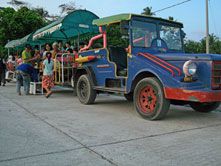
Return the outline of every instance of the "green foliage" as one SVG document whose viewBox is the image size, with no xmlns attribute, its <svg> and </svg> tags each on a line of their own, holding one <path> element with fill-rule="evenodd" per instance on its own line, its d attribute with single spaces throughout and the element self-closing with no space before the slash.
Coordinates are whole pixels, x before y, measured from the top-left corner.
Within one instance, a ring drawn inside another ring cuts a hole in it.
<svg viewBox="0 0 221 166">
<path fill-rule="evenodd" d="M 15 35 L 11 34 L 14 30 L 13 27 L 13 23 L 12 19 L 15 13 L 15 10 L 12 8 L 5 8 L 1 10 L 0 11 L 0 45 L 3 45 L 8 42 L 6 41 L 12 39 L 16 37 Z"/>
<path fill-rule="evenodd" d="M 50 17 L 49 12 L 45 10 L 45 9 L 41 7 L 36 7 L 38 8 L 34 8 L 33 11 L 39 14 L 39 16 L 40 16 L 46 20 L 47 20 L 47 17 Z"/>
<path fill-rule="evenodd" d="M 0 57 L 2 58 L 6 58 L 7 52 L 7 51 L 4 47 L 0 45 Z"/>
<path fill-rule="evenodd" d="M 221 41 L 218 37 L 213 34 L 209 36 L 211 37 L 209 39 L 210 47 L 210 53 L 219 54 L 221 54 Z M 201 40 L 202 50 L 204 52 L 206 52 L 206 38 L 204 38 Z"/>
<path fill-rule="evenodd" d="M 120 25 L 118 24 L 113 24 L 107 27 L 107 38 L 108 42 L 107 40 L 109 46 L 113 46 L 126 47 L 124 48 L 128 47 L 129 43 L 128 40 L 129 42 L 128 36 L 122 36 L 120 29 Z"/>
<path fill-rule="evenodd" d="M 199 42 L 194 41 L 190 40 L 186 40 L 188 41 L 185 41 L 184 48 L 185 46 L 185 52 L 188 53 L 203 53 L 201 52 L 202 48 L 201 43 Z"/>
<path fill-rule="evenodd" d="M 2 47 L 9 41 L 7 40 L 12 40 L 16 39 L 21 38 L 35 31 L 45 25 L 46 25 L 46 23 L 42 16 L 35 10 L 30 9 L 26 7 L 22 7 L 16 11 L 15 9 L 8 7 L 9 8 L 4 8 L 1 10 L 0 11 L 0 46 Z"/>
<path fill-rule="evenodd" d="M 185 51 L 188 53 L 205 53 L 206 51 L 206 40 L 204 37 L 202 40 L 198 42 L 190 40 L 185 41 Z M 221 54 L 221 40 L 213 34 L 211 35 L 210 36 L 210 53 L 219 54 Z"/>
</svg>

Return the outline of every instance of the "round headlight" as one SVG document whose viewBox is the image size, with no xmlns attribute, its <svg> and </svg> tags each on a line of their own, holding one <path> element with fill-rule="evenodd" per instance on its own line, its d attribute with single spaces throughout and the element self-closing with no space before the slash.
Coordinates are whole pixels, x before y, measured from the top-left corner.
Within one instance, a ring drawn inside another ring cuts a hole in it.
<svg viewBox="0 0 221 166">
<path fill-rule="evenodd" d="M 192 76 L 196 73 L 197 69 L 197 67 L 196 63 L 192 62 L 194 61 L 188 60 L 190 61 L 185 62 L 183 66 L 183 71 L 186 77 L 187 76 Z"/>
</svg>

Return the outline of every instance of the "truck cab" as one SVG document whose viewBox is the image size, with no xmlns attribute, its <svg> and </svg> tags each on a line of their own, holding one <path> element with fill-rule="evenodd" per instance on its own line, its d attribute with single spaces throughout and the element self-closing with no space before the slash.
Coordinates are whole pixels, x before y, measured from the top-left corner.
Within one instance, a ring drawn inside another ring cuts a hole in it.
<svg viewBox="0 0 221 166">
<path fill-rule="evenodd" d="M 199 112 L 209 112 L 218 108 L 221 100 L 221 55 L 205 54 L 185 54 L 183 40 L 185 34 L 182 30 L 183 26 L 182 23 L 167 20 L 161 18 L 132 14 L 121 14 L 94 20 L 93 23 L 99 27 L 99 34 L 91 39 L 88 45 L 81 49 L 79 55 L 79 64 L 74 76 L 74 84 L 79 100 L 84 104 L 90 104 L 94 103 L 97 94 L 102 92 L 115 93 L 122 93 L 128 101 L 133 101 L 135 109 L 140 116 L 146 119 L 152 120 L 156 120 L 164 118 L 169 110 L 170 104 L 184 105 L 189 104 L 195 110 Z M 103 45 L 100 48 L 92 49 L 94 42 L 99 42 Z M 83 58 L 88 60 L 80 62 Z"/>
</svg>

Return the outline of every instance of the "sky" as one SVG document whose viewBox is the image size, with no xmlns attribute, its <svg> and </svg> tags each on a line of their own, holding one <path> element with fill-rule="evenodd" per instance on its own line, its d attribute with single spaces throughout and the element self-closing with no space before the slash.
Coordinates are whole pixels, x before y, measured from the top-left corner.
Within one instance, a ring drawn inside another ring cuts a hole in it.
<svg viewBox="0 0 221 166">
<path fill-rule="evenodd" d="M 102 0 L 104 1 L 98 0 L 75 0 L 76 5 L 82 9 L 86 9 L 93 12 L 101 17 L 109 16 L 122 13 L 131 13 L 140 14 L 144 8 L 148 6 L 152 7 L 152 11 L 154 11 L 179 3 L 185 0 Z M 189 39 L 198 41 L 205 36 L 205 29 L 206 25 L 205 18 L 206 17 L 205 12 L 205 0 L 192 0 L 179 6 L 174 7 L 158 13 L 155 13 L 157 17 L 167 18 L 170 16 L 174 17 L 174 19 L 184 24 L 184 30 L 187 35 L 186 37 Z M 221 4 L 221 0 L 209 0 L 209 5 L 210 33 L 214 33 L 217 36 L 221 38 L 221 20 L 220 22 L 221 14 L 221 9 L 220 11 Z M 29 3 L 33 7 L 42 7 L 46 9 L 51 14 L 59 14 L 60 12 L 58 6 L 64 3 L 68 3 L 73 0 L 22 0 Z M 0 0 L 0 6 L 5 7 L 11 5 L 7 4 L 8 0 Z"/>
</svg>

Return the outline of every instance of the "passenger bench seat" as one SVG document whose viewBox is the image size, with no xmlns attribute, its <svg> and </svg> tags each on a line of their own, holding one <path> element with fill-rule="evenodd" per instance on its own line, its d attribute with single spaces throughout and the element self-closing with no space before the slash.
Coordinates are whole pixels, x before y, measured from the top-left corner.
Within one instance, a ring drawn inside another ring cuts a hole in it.
<svg viewBox="0 0 221 166">
<path fill-rule="evenodd" d="M 127 53 L 125 49 L 126 48 L 121 47 L 117 47 L 111 46 L 110 48 L 109 46 L 110 56 L 110 61 L 114 62 L 115 64 L 116 62 L 117 70 L 117 75 L 120 76 L 126 76 L 127 74 Z"/>
</svg>

